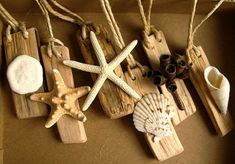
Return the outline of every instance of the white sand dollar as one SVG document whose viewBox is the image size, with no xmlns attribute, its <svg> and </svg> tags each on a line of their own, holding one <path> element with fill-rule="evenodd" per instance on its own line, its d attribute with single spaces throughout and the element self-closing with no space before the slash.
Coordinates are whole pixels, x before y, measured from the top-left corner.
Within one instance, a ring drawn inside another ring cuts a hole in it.
<svg viewBox="0 0 235 164">
<path fill-rule="evenodd" d="M 43 82 L 43 70 L 41 65 L 39 61 L 34 58 L 27 55 L 18 55 L 9 65 L 7 71 L 7 78 L 11 89 L 15 92 L 19 94 L 24 94 L 31 93 L 36 91 L 42 86 Z"/>
</svg>

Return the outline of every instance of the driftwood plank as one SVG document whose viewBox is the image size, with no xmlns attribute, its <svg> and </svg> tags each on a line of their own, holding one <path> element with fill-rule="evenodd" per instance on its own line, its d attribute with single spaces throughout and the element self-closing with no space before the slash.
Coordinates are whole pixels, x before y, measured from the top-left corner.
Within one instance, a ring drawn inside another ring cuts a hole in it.
<svg viewBox="0 0 235 164">
<path fill-rule="evenodd" d="M 197 47 L 200 53 L 200 56 L 197 56 L 194 51 L 188 51 L 186 52 L 192 61 L 193 64 L 190 70 L 190 80 L 191 80 L 199 95 L 208 113 L 217 132 L 220 136 L 224 136 L 233 129 L 233 122 L 229 110 L 226 115 L 221 114 L 216 104 L 212 98 L 212 96 L 211 96 L 205 80 L 204 78 L 204 74 L 203 74 L 206 67 L 210 66 L 210 64 L 201 46 Z"/>
<path fill-rule="evenodd" d="M 62 141 L 64 143 L 83 143 L 87 141 L 84 125 L 83 123 L 67 115 L 65 115 L 61 117 L 57 123 L 58 130 Z M 74 87 L 74 83 L 73 76 L 71 68 L 67 67 L 68 66 L 63 65 L 62 61 L 59 60 L 55 57 L 50 58 L 47 53 L 47 46 L 41 46 L 41 50 L 42 58 L 46 75 L 47 85 L 49 91 L 53 89 L 53 84 L 54 86 L 52 74 L 52 69 L 58 69 L 62 76 L 65 82 L 68 87 Z M 69 52 L 68 48 L 64 46 L 55 46 L 56 50 L 62 54 L 63 60 L 68 60 L 70 59 Z"/>
<path fill-rule="evenodd" d="M 160 161 L 162 161 L 168 159 L 181 153 L 184 149 L 178 137 L 172 124 L 169 125 L 171 125 L 172 135 L 163 138 L 157 143 L 156 144 L 153 140 L 153 136 L 151 134 L 145 133 L 144 134 L 145 138 L 153 153 L 156 158 Z M 147 77 L 143 77 L 141 72 L 139 68 L 134 68 L 136 69 L 132 69 L 132 73 L 134 74 L 136 78 L 135 80 L 131 80 L 130 76 L 129 75 L 127 71 L 125 74 L 125 76 L 127 80 L 127 83 L 141 95 L 143 95 L 154 92 L 160 94 L 157 88 Z"/>
<path fill-rule="evenodd" d="M 113 119 L 119 118 L 127 115 L 133 113 L 134 105 L 133 99 L 129 97 L 129 96 L 113 83 L 111 81 L 107 80 L 106 80 L 98 95 L 100 102 L 101 105 L 106 115 Z M 86 63 L 91 64 L 96 64 L 98 63 L 89 38 L 84 40 L 81 36 L 81 32 L 78 32 L 77 35 L 78 43 L 80 47 L 83 56 Z M 98 40 L 105 54 L 106 61 L 108 62 L 112 60 L 116 55 L 114 48 L 111 43 L 107 37 L 106 32 L 103 28 L 104 27 L 100 27 L 100 33 L 97 37 Z M 119 66 L 115 69 L 115 73 L 121 78 L 124 79 L 124 75 L 121 66 Z M 93 74 L 91 74 L 93 81 L 95 81 L 97 77 L 97 75 Z M 89 34 L 90 31 L 86 32 Z"/>
<path fill-rule="evenodd" d="M 151 148 L 151 150 L 155 156 L 159 161 L 163 161 L 175 156 L 183 152 L 184 150 L 184 149 L 178 137 L 172 124 L 170 124 L 171 128 L 173 134 L 169 136 L 163 138 L 157 143 L 153 142 L 153 137 L 151 134 L 145 133 L 144 135 L 148 144 Z"/>
<path fill-rule="evenodd" d="M 0 164 L 3 164 L 3 130 L 4 128 L 3 124 L 4 114 L 2 105 L 0 107 Z M 0 23 L 0 73 L 2 76 L 3 72 L 3 63 L 2 46 L 2 35 L 3 25 L 1 20 Z M 3 96 L 3 78 L 1 75 L 0 80 L 0 100 L 1 104 L 2 104 Z"/>
<path fill-rule="evenodd" d="M 174 79 L 177 84 L 177 91 L 178 93 L 181 97 L 182 102 L 184 103 L 185 109 L 186 110 L 180 110 L 177 106 L 171 93 L 167 91 L 165 85 L 161 87 L 163 94 L 170 99 L 175 108 L 176 110 L 177 108 L 176 114 L 172 121 L 173 125 L 177 125 L 184 120 L 197 111 L 194 103 L 189 92 L 184 83 L 183 80 L 178 79 Z M 149 36 L 148 38 L 149 46 L 146 46 L 146 41 L 143 41 L 142 45 L 143 45 L 145 51 L 152 68 L 155 70 L 157 70 L 159 66 L 160 62 L 159 60 L 161 55 L 166 54 L 171 54 L 166 42 L 164 35 L 160 30 L 161 37 L 161 41 L 158 41 L 154 35 Z"/>
<path fill-rule="evenodd" d="M 10 64 L 13 59 L 19 55 L 27 54 L 28 55 L 35 58 L 35 59 L 39 60 L 38 47 L 39 47 L 38 40 L 37 32 L 35 28 L 31 28 L 27 30 L 29 33 L 29 38 L 27 39 L 23 38 L 23 36 L 21 32 L 19 32 L 11 34 L 12 38 L 12 42 L 8 42 L 6 38 L 4 38 L 4 44 L 6 60 L 7 64 Z M 17 117 L 21 119 L 35 117 L 48 115 L 48 111 L 46 105 L 44 104 L 40 104 L 29 99 L 30 94 L 22 95 L 12 92 L 14 104 L 15 104 L 15 108 L 17 116 Z M 44 91 L 43 87 L 42 87 L 36 92 L 42 92 Z"/>
</svg>

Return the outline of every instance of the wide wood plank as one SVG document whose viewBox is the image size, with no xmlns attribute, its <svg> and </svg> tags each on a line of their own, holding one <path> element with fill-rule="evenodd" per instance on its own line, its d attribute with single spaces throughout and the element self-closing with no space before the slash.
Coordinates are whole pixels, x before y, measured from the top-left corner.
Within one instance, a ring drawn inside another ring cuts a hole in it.
<svg viewBox="0 0 235 164">
<path fill-rule="evenodd" d="M 127 115 L 133 113 L 134 105 L 133 99 L 129 96 L 121 89 L 115 85 L 115 84 L 108 80 L 106 80 L 103 85 L 98 95 L 100 102 L 101 105 L 103 109 L 107 116 L 113 119 L 119 118 Z M 91 64 L 98 64 L 96 56 L 94 51 L 93 50 L 89 37 L 86 40 L 82 39 L 81 34 L 79 31 L 77 34 L 78 43 L 80 47 L 83 56 L 86 63 Z M 105 56 L 107 62 L 111 61 L 112 59 L 116 57 L 116 53 L 109 39 L 107 38 L 106 31 L 103 27 L 100 27 L 100 32 L 97 38 L 104 52 Z M 115 69 L 115 73 L 121 78 L 124 79 L 124 75 L 121 66 L 119 66 Z M 95 81 L 97 77 L 97 75 L 95 74 L 91 74 L 93 81 Z M 88 34 L 91 29 L 88 28 L 89 31 L 86 33 Z"/>
<path fill-rule="evenodd" d="M 37 32 L 35 28 L 31 28 L 27 30 L 29 33 L 29 38 L 25 39 L 22 34 L 23 33 L 19 32 L 11 34 L 12 40 L 11 42 L 7 42 L 7 40 L 5 37 L 4 40 L 5 56 L 7 64 L 10 64 L 13 59 L 19 55 L 24 55 L 22 54 L 28 55 L 35 58 L 35 59 L 40 60 L 39 57 L 38 48 L 39 48 Z M 15 106 L 16 113 L 18 118 L 20 119 L 36 117 L 48 115 L 48 112 L 47 108 L 45 104 L 40 104 L 29 99 L 30 94 L 22 95 L 12 92 L 13 99 Z M 36 92 L 42 92 L 44 91 L 43 87 L 42 87 Z"/>
<path fill-rule="evenodd" d="M 189 49 L 186 53 L 191 59 L 193 64 L 190 70 L 190 80 L 191 80 L 205 107 L 217 132 L 220 136 L 224 136 L 229 132 L 232 130 L 234 125 L 229 110 L 226 115 L 224 115 L 220 113 L 218 108 L 210 93 L 205 80 L 204 77 L 204 71 L 206 67 L 210 66 L 210 64 L 206 56 L 206 55 L 201 46 L 197 47 L 200 53 L 200 56 L 197 56 L 194 51 L 189 51 Z"/>
<path fill-rule="evenodd" d="M 65 115 L 61 117 L 57 123 L 58 130 L 62 141 L 64 143 L 83 143 L 87 141 L 84 125 L 83 123 L 67 115 Z M 73 76 L 71 68 L 64 65 L 63 66 L 62 60 L 59 60 L 55 57 L 50 58 L 47 53 L 47 46 L 41 46 L 41 52 L 45 71 L 48 90 L 51 91 L 53 88 L 54 84 L 54 80 L 52 74 L 52 69 L 58 69 L 62 76 L 67 86 L 72 88 L 74 87 L 74 83 Z M 56 46 L 56 50 L 62 54 L 63 60 L 69 60 L 70 58 L 69 51 L 67 47 L 63 46 Z M 77 104 L 79 106 L 78 101 Z"/>
<path fill-rule="evenodd" d="M 169 98 L 175 108 L 177 113 L 173 119 L 172 120 L 173 125 L 177 125 L 190 116 L 194 113 L 196 112 L 196 108 L 191 96 L 183 80 L 178 79 L 174 79 L 177 85 L 177 91 L 185 107 L 185 110 L 180 110 L 177 106 L 173 97 L 171 93 L 167 91 L 165 85 L 161 87 L 162 91 L 165 96 Z M 161 31 L 159 31 L 161 35 L 161 41 L 158 41 L 154 35 L 150 35 L 148 38 L 149 43 L 147 47 L 146 42 L 147 41 L 143 41 L 142 46 L 143 44 L 144 49 L 152 68 L 156 71 L 159 67 L 160 63 L 160 56 L 164 54 L 171 54 L 166 42 L 164 35 Z"/>
</svg>

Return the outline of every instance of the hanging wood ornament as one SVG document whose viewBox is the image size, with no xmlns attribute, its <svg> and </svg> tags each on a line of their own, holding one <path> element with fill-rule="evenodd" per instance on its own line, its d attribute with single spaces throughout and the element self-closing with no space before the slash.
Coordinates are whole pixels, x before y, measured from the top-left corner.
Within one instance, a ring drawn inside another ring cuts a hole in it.
<svg viewBox="0 0 235 164">
<path fill-rule="evenodd" d="M 215 6 L 212 11 L 207 14 L 206 17 L 201 20 L 197 26 L 193 29 L 193 24 L 196 10 L 197 0 L 194 0 L 194 1 L 191 18 L 189 25 L 189 29 L 188 44 L 186 51 L 186 54 L 188 58 L 188 63 L 190 66 L 191 64 L 189 77 L 197 91 L 208 113 L 217 132 L 220 136 L 224 136 L 233 129 L 233 122 L 229 111 L 226 112 L 226 114 L 221 113 L 218 104 L 216 104 L 215 100 L 212 95 L 210 91 L 210 88 L 208 88 L 207 77 L 204 76 L 204 72 L 209 68 L 210 68 L 210 64 L 206 55 L 201 46 L 196 46 L 193 44 L 193 40 L 196 32 L 199 28 L 216 10 L 224 1 L 225 0 L 220 0 Z M 224 100 L 227 104 L 228 98 Z"/>
<path fill-rule="evenodd" d="M 68 60 L 70 59 L 69 52 L 68 48 L 64 46 L 62 42 L 54 37 L 48 13 L 45 7 L 41 1 L 37 1 L 38 4 L 42 11 L 44 16 L 45 16 L 50 37 L 48 40 L 48 45 L 41 46 L 41 49 L 40 47 L 44 67 L 46 76 L 47 86 L 48 90 L 53 90 L 54 86 L 54 81 L 51 75 L 52 70 L 55 69 L 59 71 L 61 76 L 64 80 L 64 83 L 70 88 L 74 88 L 74 83 L 72 71 L 71 69 L 63 65 L 62 60 Z M 83 143 L 87 141 L 87 138 L 83 122 L 79 121 L 75 119 L 69 115 L 63 115 L 57 122 L 57 126 L 60 136 L 61 139 L 63 143 Z M 77 116 L 81 119 L 79 120 L 84 120 L 81 118 L 85 118 L 81 112 L 79 112 L 80 109 L 78 101 L 75 102 L 76 108 L 69 108 L 76 113 L 80 114 L 82 116 Z M 86 87 L 84 91 L 86 92 L 88 91 L 88 87 Z M 61 105 L 65 105 L 63 109 L 68 107 L 64 104 L 59 104 Z M 66 95 L 62 101 L 67 101 L 65 100 L 67 96 Z M 70 106 L 75 106 L 69 102 Z M 63 112 L 59 114 L 63 114 L 65 112 Z M 59 44 L 60 45 L 55 45 L 55 44 Z M 55 119 L 52 123 L 54 123 Z M 50 123 L 48 126 L 51 125 Z M 57 115 L 56 118 L 58 118 Z M 54 102 L 57 103 L 59 102 Z"/>
<path fill-rule="evenodd" d="M 145 14 L 144 9 L 142 4 L 142 0 L 138 0 L 138 5 L 140 12 L 141 18 L 144 25 L 143 36 L 142 46 L 143 46 L 149 62 L 153 70 L 156 71 L 160 70 L 160 58 L 161 58 L 169 54 L 171 58 L 171 53 L 170 51 L 163 33 L 162 31 L 158 30 L 153 26 L 152 26 L 150 22 L 151 14 L 151 9 L 153 4 L 153 0 L 149 0 L 149 4 L 147 13 L 146 17 Z M 182 79 L 177 78 L 175 79 L 174 79 L 177 89 L 177 90 L 173 92 L 169 92 L 169 90 L 166 86 L 161 84 L 161 89 L 163 93 L 166 97 L 170 99 L 170 100 L 177 110 L 177 111 L 172 121 L 174 125 L 177 125 L 184 120 L 196 112 L 196 108 L 191 96 Z M 176 99 L 175 94 L 180 95 Z"/>
<path fill-rule="evenodd" d="M 6 29 L 6 36 L 3 40 L 4 42 L 5 56 L 6 62 L 8 65 L 17 57 L 21 55 L 25 55 L 29 56 L 35 60 L 39 61 L 39 57 L 38 48 L 39 46 L 37 30 L 34 28 L 26 29 L 26 25 L 22 22 L 16 21 L 4 8 L 0 3 L 0 13 L 3 19 L 7 22 L 8 26 Z M 39 104 L 30 100 L 29 95 L 24 93 L 28 93 L 27 87 L 32 87 L 27 85 L 26 88 L 27 92 L 18 92 L 23 94 L 22 95 L 15 92 L 12 92 L 13 99 L 17 116 L 20 119 L 36 117 L 48 115 L 48 111 L 45 104 Z M 20 77 L 22 81 L 26 81 L 27 76 L 23 76 L 17 75 L 13 77 L 11 73 L 11 80 L 17 76 L 18 80 Z M 23 73 L 21 68 L 17 68 L 18 73 L 22 72 L 21 75 L 27 75 Z M 38 88 L 38 92 L 42 92 L 44 91 L 43 87 Z M 36 91 L 39 86 L 38 85 L 30 91 Z M 31 76 L 31 70 L 26 69 L 29 73 L 28 75 Z M 40 85 L 42 79 L 38 79 L 39 84 Z M 32 77 L 28 77 L 32 79 L 33 81 Z M 16 86 L 14 83 L 14 87 Z M 17 87 L 18 88 L 21 86 Z"/>
<path fill-rule="evenodd" d="M 106 29 L 102 26 L 97 26 L 91 22 L 84 21 L 81 17 L 67 9 L 58 3 L 54 0 L 49 1 L 55 6 L 69 15 L 70 16 L 64 15 L 56 11 L 51 7 L 47 1 L 43 0 L 44 5 L 46 6 L 49 12 L 63 20 L 76 24 L 82 27 L 81 30 L 78 31 L 77 36 L 78 43 L 82 54 L 87 64 L 97 65 L 98 63 L 95 53 L 91 44 L 90 37 L 88 37 L 91 31 L 94 31 L 101 47 L 104 53 L 105 58 L 107 62 L 109 62 L 116 57 L 116 53 L 111 43 Z M 101 105 L 106 115 L 112 119 L 116 119 L 127 115 L 132 113 L 134 108 L 134 103 L 133 99 L 120 88 L 110 81 L 106 80 L 103 85 L 98 94 L 98 96 Z M 119 64 L 114 70 L 115 74 L 123 80 L 125 79 L 122 69 Z M 97 80 L 97 74 L 91 74 L 93 81 Z"/>
<path fill-rule="evenodd" d="M 136 102 L 136 104 L 133 117 L 134 117 L 134 122 L 138 130 L 140 130 L 139 126 L 144 124 L 150 128 L 154 128 L 152 130 L 156 132 L 150 132 L 150 130 L 145 129 L 143 132 L 146 139 L 155 157 L 160 161 L 162 161 L 181 153 L 184 149 L 173 127 L 171 122 L 169 121 L 172 116 L 164 116 L 164 118 L 159 118 L 166 114 L 163 110 L 170 111 L 167 109 L 162 109 L 163 106 L 157 106 L 157 104 L 162 104 L 162 100 L 155 97 L 165 97 L 159 91 L 157 87 L 151 81 L 147 76 L 143 76 L 146 70 L 147 72 L 148 68 L 142 66 L 134 59 L 132 55 L 129 55 L 127 59 L 128 67 L 128 72 L 124 73 L 128 84 L 136 90 L 138 94 L 142 96 L 141 100 Z M 112 13 L 111 7 L 108 0 L 101 0 L 101 5 L 114 36 L 115 41 L 118 47 L 122 49 L 125 45 L 118 26 L 114 17 Z M 141 123 L 139 118 L 143 118 L 147 122 L 146 118 L 150 118 L 147 114 L 152 115 L 156 115 L 151 120 L 152 124 Z M 158 123 L 164 119 L 165 123 L 164 125 Z M 159 114 L 159 111 L 161 111 L 165 114 Z M 152 103 L 153 99 L 155 99 L 155 103 Z M 142 113 L 139 113 L 141 109 Z M 162 131 L 160 130 L 165 129 Z M 161 135 L 158 134 L 161 133 Z M 163 101 L 164 102 L 168 101 Z"/>
<path fill-rule="evenodd" d="M 124 81 L 120 78 L 114 73 L 114 69 L 125 59 L 134 48 L 136 46 L 137 42 L 136 40 L 130 43 L 118 56 L 108 63 L 107 62 L 104 55 L 102 48 L 101 48 L 94 32 L 90 32 L 90 39 L 94 50 L 100 65 L 100 66 L 85 64 L 79 62 L 67 60 L 64 60 L 63 63 L 68 66 L 84 71 L 99 74 L 99 75 L 91 91 L 88 95 L 87 98 L 84 103 L 82 109 L 84 111 L 86 111 L 97 95 L 104 83 L 106 79 L 110 80 L 128 94 L 138 100 L 140 99 L 140 96 Z"/>
</svg>

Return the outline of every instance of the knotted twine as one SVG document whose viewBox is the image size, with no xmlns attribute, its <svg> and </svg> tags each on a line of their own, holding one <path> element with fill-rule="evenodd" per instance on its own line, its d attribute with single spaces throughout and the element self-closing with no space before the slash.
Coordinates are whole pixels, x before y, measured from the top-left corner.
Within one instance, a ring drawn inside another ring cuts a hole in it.
<svg viewBox="0 0 235 164">
<path fill-rule="evenodd" d="M 144 8 L 142 4 L 142 0 L 137 0 L 140 14 L 141 16 L 142 22 L 144 26 L 143 35 L 145 45 L 149 48 L 150 46 L 149 36 L 153 33 L 157 41 L 161 42 L 162 39 L 161 36 L 160 32 L 152 25 L 151 24 L 151 13 L 153 2 L 153 0 L 149 0 L 149 3 L 148 8 L 146 14 L 145 13 Z"/>
<path fill-rule="evenodd" d="M 11 31 L 12 29 L 14 33 L 15 32 L 21 31 L 23 35 L 24 38 L 27 39 L 29 35 L 27 29 L 26 31 L 26 26 L 24 22 L 19 22 L 11 16 L 9 12 L 3 7 L 1 3 L 0 4 L 0 14 L 4 20 L 8 23 L 8 25 L 6 29 L 6 34 L 7 42 L 11 42 L 12 40 L 11 35 Z"/>
<path fill-rule="evenodd" d="M 117 46 L 121 49 L 123 49 L 125 46 L 125 44 L 119 28 L 115 19 L 113 15 L 113 13 L 110 5 L 108 0 L 100 0 L 103 11 L 106 17 L 108 23 L 113 34 L 114 38 L 114 40 Z M 136 78 L 132 72 L 131 70 L 134 68 L 139 67 L 143 75 L 145 74 L 145 70 L 143 66 L 138 62 L 134 59 L 134 57 L 130 54 L 126 59 L 128 66 L 127 64 L 127 69 L 130 76 L 132 80 L 135 80 Z"/>
<path fill-rule="evenodd" d="M 61 19 L 78 25 L 81 26 L 82 36 L 83 39 L 86 39 L 87 37 L 86 27 L 89 25 L 91 25 L 94 29 L 96 31 L 94 31 L 97 35 L 101 32 L 100 31 L 99 27 L 94 24 L 93 22 L 89 21 L 85 21 L 82 17 L 66 8 L 60 4 L 55 0 L 50 0 L 50 1 L 54 6 L 58 8 L 64 12 L 68 14 L 69 15 L 60 14 L 62 13 L 58 12 L 52 8 L 50 4 L 46 1 L 48 0 L 40 0 L 41 2 L 48 11 L 53 15 Z"/>
<path fill-rule="evenodd" d="M 48 57 L 52 57 L 54 54 L 57 58 L 61 58 L 62 57 L 60 53 L 55 49 L 55 43 L 57 43 L 59 45 L 64 46 L 64 45 L 59 39 L 55 38 L 53 32 L 51 24 L 49 15 L 45 7 L 41 2 L 41 0 L 36 0 L 36 1 L 38 4 L 43 14 L 46 19 L 48 32 L 49 32 L 49 36 L 50 36 L 48 40 L 47 53 L 50 56 Z"/>
<path fill-rule="evenodd" d="M 187 50 L 192 51 L 194 51 L 197 56 L 200 56 L 200 52 L 194 44 L 194 42 L 193 44 L 195 34 L 197 31 L 208 18 L 212 16 L 212 15 L 221 5 L 225 0 L 220 0 L 208 14 L 193 28 L 194 21 L 196 9 L 197 4 L 198 0 L 194 0 L 193 9 L 192 7 L 192 12 L 189 25 L 188 39 L 187 46 Z M 192 65 L 192 62 L 189 56 L 188 57 L 188 64 L 191 65 Z"/>
</svg>

